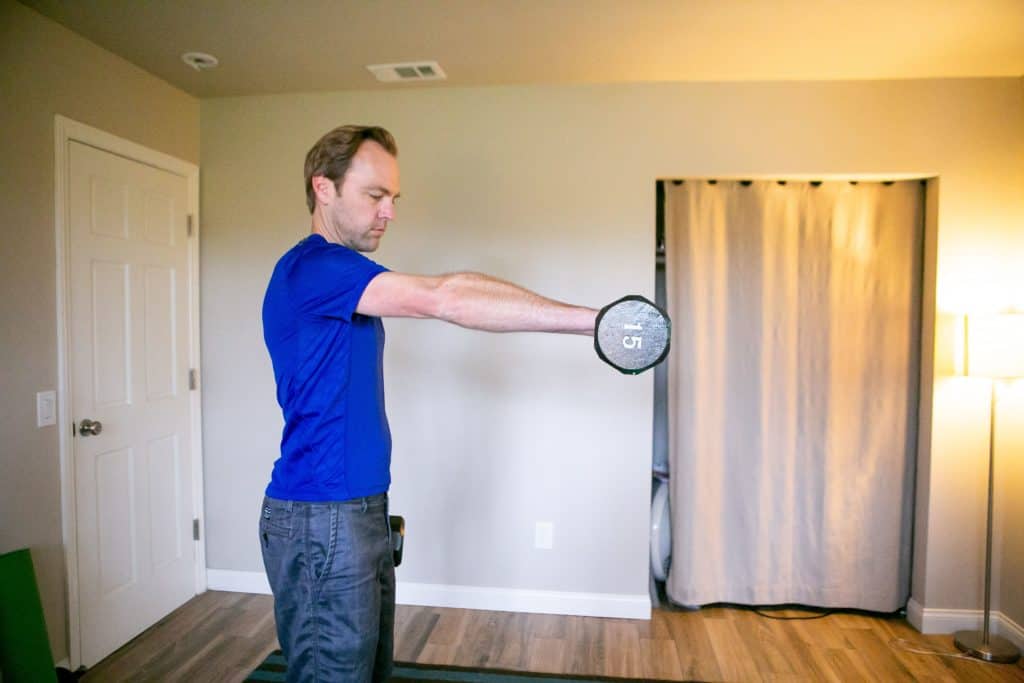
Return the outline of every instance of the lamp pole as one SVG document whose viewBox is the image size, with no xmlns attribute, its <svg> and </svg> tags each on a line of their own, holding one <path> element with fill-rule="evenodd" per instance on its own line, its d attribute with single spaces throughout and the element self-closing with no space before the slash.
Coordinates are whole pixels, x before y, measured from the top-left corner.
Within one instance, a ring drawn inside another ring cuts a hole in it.
<svg viewBox="0 0 1024 683">
<path fill-rule="evenodd" d="M 991 573 L 993 526 L 994 470 L 994 451 L 996 407 L 996 387 L 997 379 L 991 379 L 988 479 L 988 495 L 984 603 L 983 627 L 981 631 L 967 630 L 956 632 L 954 638 L 955 645 L 970 656 L 991 662 L 1002 663 L 1013 663 L 1020 657 L 1020 650 L 1010 641 L 1000 636 L 990 634 L 991 586 Z"/>
</svg>

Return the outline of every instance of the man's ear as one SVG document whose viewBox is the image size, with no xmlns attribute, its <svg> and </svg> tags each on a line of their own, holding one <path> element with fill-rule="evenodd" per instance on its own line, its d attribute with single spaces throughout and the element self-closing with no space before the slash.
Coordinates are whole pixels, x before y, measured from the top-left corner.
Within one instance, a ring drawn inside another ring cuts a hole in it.
<svg viewBox="0 0 1024 683">
<path fill-rule="evenodd" d="M 333 180 L 325 176 L 319 175 L 315 175 L 311 177 L 311 184 L 318 203 L 326 204 L 335 197 L 337 193 Z"/>
</svg>

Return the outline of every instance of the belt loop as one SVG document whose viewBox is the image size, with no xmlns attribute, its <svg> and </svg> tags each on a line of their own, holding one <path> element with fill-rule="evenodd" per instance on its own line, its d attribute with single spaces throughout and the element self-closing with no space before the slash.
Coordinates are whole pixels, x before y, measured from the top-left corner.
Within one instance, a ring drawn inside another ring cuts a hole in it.
<svg viewBox="0 0 1024 683">
<path fill-rule="evenodd" d="M 363 496 L 362 501 L 361 508 L 361 512 L 364 513 L 367 511 L 368 504 L 367 503 L 367 498 Z"/>
</svg>

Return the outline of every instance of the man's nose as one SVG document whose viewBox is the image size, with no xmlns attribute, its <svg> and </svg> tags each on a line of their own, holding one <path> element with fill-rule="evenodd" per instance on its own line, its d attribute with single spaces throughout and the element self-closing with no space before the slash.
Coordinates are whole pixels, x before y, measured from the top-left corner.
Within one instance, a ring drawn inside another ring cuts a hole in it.
<svg viewBox="0 0 1024 683">
<path fill-rule="evenodd" d="M 381 206 L 379 213 L 379 218 L 390 221 L 394 220 L 395 214 L 395 207 L 393 202 L 384 202 Z"/>
</svg>

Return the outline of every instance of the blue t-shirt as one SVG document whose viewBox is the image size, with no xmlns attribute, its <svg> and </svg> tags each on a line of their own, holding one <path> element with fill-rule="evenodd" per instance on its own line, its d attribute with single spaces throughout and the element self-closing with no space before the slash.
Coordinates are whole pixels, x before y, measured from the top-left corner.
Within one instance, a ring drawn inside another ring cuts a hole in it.
<svg viewBox="0 0 1024 683">
<path fill-rule="evenodd" d="M 263 301 L 264 340 L 271 356 L 277 387 L 277 397 L 285 420 L 280 457 L 275 463 L 266 495 L 279 499 L 305 501 L 338 501 L 386 492 L 390 483 L 391 436 L 385 412 L 382 364 L 385 333 L 380 319 L 354 312 L 367 284 L 377 275 L 388 270 L 359 253 L 313 233 L 284 254 L 276 265 Z"/>
</svg>

